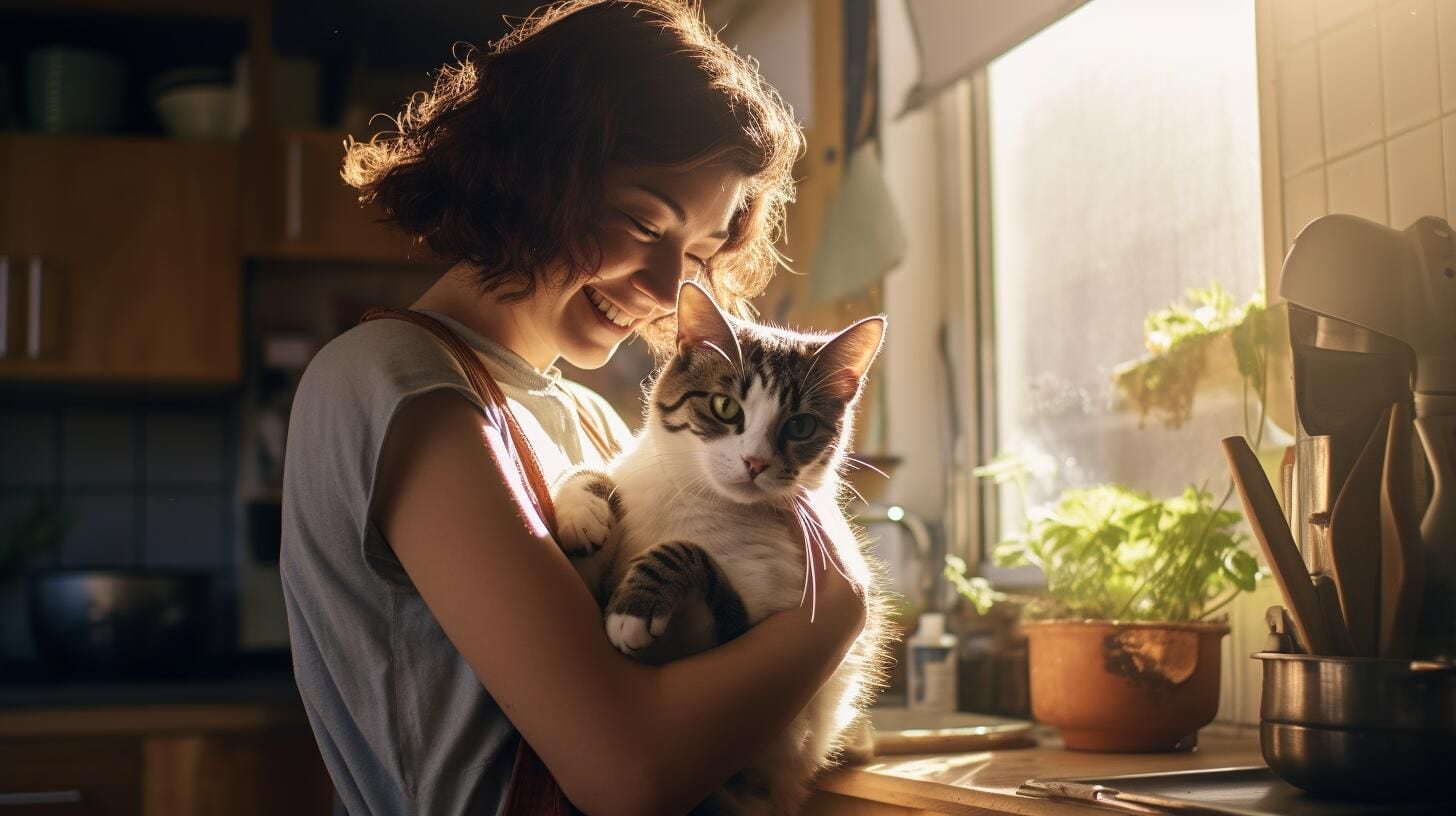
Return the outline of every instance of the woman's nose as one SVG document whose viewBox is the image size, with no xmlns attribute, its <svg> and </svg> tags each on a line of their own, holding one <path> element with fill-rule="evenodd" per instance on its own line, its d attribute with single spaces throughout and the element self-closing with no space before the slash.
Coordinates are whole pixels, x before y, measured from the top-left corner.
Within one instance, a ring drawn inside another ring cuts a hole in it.
<svg viewBox="0 0 1456 816">
<path fill-rule="evenodd" d="M 655 304 L 662 309 L 670 311 L 675 307 L 678 288 L 688 271 L 681 258 L 662 257 L 657 258 L 633 275 L 633 284 L 640 291 L 652 298 Z"/>
</svg>

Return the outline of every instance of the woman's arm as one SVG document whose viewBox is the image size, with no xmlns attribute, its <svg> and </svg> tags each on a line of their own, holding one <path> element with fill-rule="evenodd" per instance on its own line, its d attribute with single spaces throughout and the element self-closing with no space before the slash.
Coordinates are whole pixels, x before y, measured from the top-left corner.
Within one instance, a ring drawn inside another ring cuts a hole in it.
<svg viewBox="0 0 1456 816">
<path fill-rule="evenodd" d="M 865 609 L 855 587 L 832 570 L 820 575 L 817 617 L 811 625 L 807 608 L 779 613 L 724 646 L 659 668 L 636 663 L 616 652 L 605 636 L 597 604 L 553 540 L 532 535 L 519 521 L 513 499 L 484 436 L 479 411 L 458 395 L 441 391 L 413 400 L 395 420 L 381 459 L 373 514 L 431 611 L 507 716 L 542 758 L 573 803 L 589 813 L 683 813 L 744 765 L 794 718 L 841 661 L 864 624 Z"/>
</svg>

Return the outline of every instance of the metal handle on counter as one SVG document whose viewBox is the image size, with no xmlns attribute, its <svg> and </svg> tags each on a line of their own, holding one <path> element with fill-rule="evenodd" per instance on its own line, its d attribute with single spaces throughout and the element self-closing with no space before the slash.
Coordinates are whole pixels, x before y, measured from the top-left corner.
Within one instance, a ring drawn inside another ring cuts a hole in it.
<svg viewBox="0 0 1456 816">
<path fill-rule="evenodd" d="M 1105 785 L 1032 779 L 1019 787 L 1016 794 L 1030 797 L 1090 804 L 1146 816 L 1161 816 L 1167 814 L 1189 814 L 1193 816 L 1226 816 L 1227 810 L 1205 807 L 1182 800 L 1165 798 L 1157 795 L 1126 793 Z"/>
<path fill-rule="evenodd" d="M 11 807 L 25 807 L 41 805 L 62 804 L 73 804 L 82 802 L 83 798 L 79 790 L 65 790 L 61 791 L 27 792 L 21 793 L 0 793 L 0 808 Z"/>
</svg>

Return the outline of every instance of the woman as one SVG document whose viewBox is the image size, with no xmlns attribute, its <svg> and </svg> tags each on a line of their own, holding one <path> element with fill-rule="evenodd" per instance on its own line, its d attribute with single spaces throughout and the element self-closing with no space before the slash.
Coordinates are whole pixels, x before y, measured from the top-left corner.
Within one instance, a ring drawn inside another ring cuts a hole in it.
<svg viewBox="0 0 1456 816">
<path fill-rule="evenodd" d="M 589 813 L 682 813 L 704 797 L 790 722 L 841 660 L 865 621 L 858 590 L 831 568 L 821 577 L 816 620 L 807 608 L 778 614 L 726 645 L 661 668 L 635 663 L 614 650 L 603 633 L 600 610 L 530 507 L 528 487 L 500 444 L 507 431 L 436 336 L 402 319 L 365 322 L 328 345 L 308 367 L 295 401 L 288 440 L 282 568 L 298 685 L 335 786 L 350 813 L 496 813 L 507 795 L 520 737 L 533 749 L 573 805 Z M 592 435 L 624 439 L 627 429 L 598 396 L 560 379 L 555 360 L 600 367 L 634 331 L 657 341 L 670 334 L 676 291 L 683 278 L 697 278 L 739 314 L 774 271 L 773 235 L 792 192 L 790 168 L 802 142 L 789 113 L 748 63 L 719 42 L 696 13 L 667 0 L 576 0 L 531 17 L 487 54 L 471 53 L 401 115 L 397 134 L 349 147 L 344 177 L 454 266 L 412 306 L 463 339 L 499 385 L 549 480 L 578 462 L 600 460 Z"/>
</svg>

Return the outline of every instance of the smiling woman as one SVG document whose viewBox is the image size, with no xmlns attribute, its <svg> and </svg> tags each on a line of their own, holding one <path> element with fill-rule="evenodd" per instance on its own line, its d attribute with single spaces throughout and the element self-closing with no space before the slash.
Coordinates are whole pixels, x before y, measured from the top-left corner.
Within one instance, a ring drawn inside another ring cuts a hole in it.
<svg viewBox="0 0 1456 816">
<path fill-rule="evenodd" d="M 866 621 L 859 585 L 821 561 L 816 607 L 775 613 L 729 643 L 663 666 L 642 665 L 622 656 L 605 637 L 602 612 L 549 532 L 554 514 L 543 485 L 574 467 L 602 464 L 628 432 L 601 397 L 562 379 L 556 361 L 599 367 L 634 332 L 655 341 L 673 336 L 675 296 L 683 279 L 698 279 L 730 311 L 741 315 L 777 267 L 774 239 L 793 188 L 789 170 L 803 143 L 790 113 L 749 62 L 720 43 L 693 6 L 667 0 L 573 0 L 533 15 L 489 50 L 468 52 L 398 116 L 396 131 L 349 145 L 343 175 L 402 229 L 454 264 L 412 307 L 347 331 L 315 356 L 299 386 L 289 427 L 281 564 L 298 684 L 334 784 L 350 813 L 664 813 L 684 813 L 780 736 L 842 661 Z"/>
</svg>

